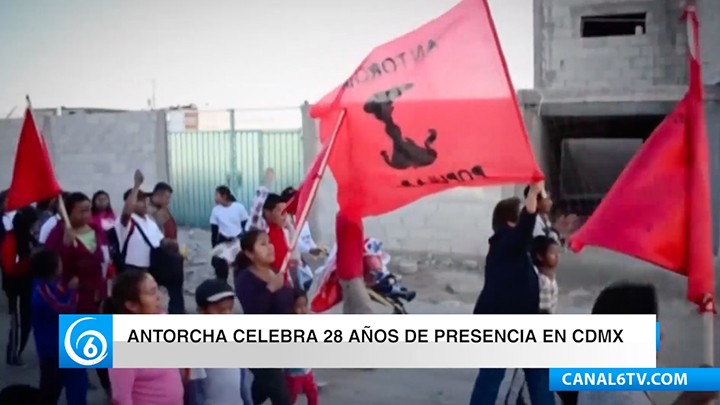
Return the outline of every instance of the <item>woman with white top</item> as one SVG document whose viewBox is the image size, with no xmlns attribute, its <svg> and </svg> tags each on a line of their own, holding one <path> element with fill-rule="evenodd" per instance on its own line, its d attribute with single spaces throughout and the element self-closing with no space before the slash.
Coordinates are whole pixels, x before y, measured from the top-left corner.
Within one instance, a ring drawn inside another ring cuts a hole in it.
<svg viewBox="0 0 720 405">
<path fill-rule="evenodd" d="M 237 201 L 230 190 L 227 186 L 218 186 L 215 191 L 215 198 L 216 206 L 212 209 L 209 222 L 211 226 L 211 243 L 214 248 L 219 244 L 237 239 L 242 236 L 246 224 L 249 218 L 249 215 L 244 205 Z M 218 257 L 213 257 L 211 263 L 216 273 L 216 278 L 227 281 L 229 274 L 229 267 L 227 261 Z"/>
<path fill-rule="evenodd" d="M 218 186 L 215 191 L 215 200 L 216 204 L 211 212 L 210 221 L 212 236 L 212 245 L 215 246 L 219 243 L 233 240 L 238 238 L 242 235 L 245 225 L 249 218 L 249 215 L 244 205 L 237 201 L 227 186 Z"/>
</svg>

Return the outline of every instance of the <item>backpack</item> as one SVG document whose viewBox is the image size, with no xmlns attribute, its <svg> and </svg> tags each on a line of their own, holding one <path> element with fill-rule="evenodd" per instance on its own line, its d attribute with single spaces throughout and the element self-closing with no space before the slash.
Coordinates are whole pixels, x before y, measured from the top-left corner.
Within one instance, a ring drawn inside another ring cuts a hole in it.
<svg viewBox="0 0 720 405">
<path fill-rule="evenodd" d="M 2 269 L 3 274 L 9 277 L 15 278 L 24 276 L 28 270 L 28 259 L 20 260 L 17 253 L 17 242 L 13 230 L 5 234 L 0 245 L 0 266 Z"/>
<path fill-rule="evenodd" d="M 182 285 L 184 277 L 183 272 L 183 259 L 179 252 L 173 251 L 164 246 L 154 247 L 143 230 L 134 219 L 131 218 L 129 230 L 121 251 L 121 256 L 123 260 L 123 268 L 125 265 L 125 260 L 127 252 L 128 243 L 133 232 L 137 229 L 144 242 L 150 249 L 150 265 L 148 271 L 156 280 L 159 285 L 166 287 L 170 285 Z"/>
</svg>

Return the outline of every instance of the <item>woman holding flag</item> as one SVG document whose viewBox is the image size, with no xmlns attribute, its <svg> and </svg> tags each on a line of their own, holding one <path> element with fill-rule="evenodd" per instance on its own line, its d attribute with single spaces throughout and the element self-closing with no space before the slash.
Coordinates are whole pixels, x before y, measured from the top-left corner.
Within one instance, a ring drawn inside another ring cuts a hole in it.
<svg viewBox="0 0 720 405">
<path fill-rule="evenodd" d="M 530 185 L 522 210 L 519 198 L 502 199 L 496 206 L 493 213 L 492 224 L 494 234 L 490 239 L 485 269 L 485 283 L 475 305 L 473 314 L 539 314 L 539 280 L 529 253 L 537 217 L 539 197 L 545 194 L 544 181 Z M 506 369 L 480 369 L 471 396 L 470 405 L 490 405 L 496 403 L 500 386 L 505 376 Z M 533 405 L 555 405 L 554 393 L 549 391 L 549 375 L 547 369 L 525 369 L 524 372 L 530 398 Z"/>
</svg>

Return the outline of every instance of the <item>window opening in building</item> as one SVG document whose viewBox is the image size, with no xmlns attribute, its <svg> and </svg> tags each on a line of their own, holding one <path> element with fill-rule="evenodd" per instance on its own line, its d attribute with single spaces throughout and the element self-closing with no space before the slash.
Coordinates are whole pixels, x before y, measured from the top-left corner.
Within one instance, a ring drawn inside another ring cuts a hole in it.
<svg viewBox="0 0 720 405">
<path fill-rule="evenodd" d="M 647 13 L 633 13 L 629 14 L 619 14 L 605 15 L 581 16 L 581 36 L 585 38 L 594 37 L 623 36 L 644 35 L 646 32 L 646 19 Z"/>
</svg>

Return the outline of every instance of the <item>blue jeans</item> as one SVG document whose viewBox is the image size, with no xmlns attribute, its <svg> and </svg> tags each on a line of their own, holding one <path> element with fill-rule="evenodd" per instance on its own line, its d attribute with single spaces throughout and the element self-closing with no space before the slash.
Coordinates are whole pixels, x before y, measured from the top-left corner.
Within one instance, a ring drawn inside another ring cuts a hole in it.
<svg viewBox="0 0 720 405">
<path fill-rule="evenodd" d="M 498 395 L 500 386 L 505 376 L 506 369 L 480 369 L 474 386 L 469 405 L 495 405 Z M 532 405 L 555 405 L 554 395 L 549 389 L 549 373 L 548 369 L 524 369 L 525 378 L 530 398 Z"/>
</svg>

